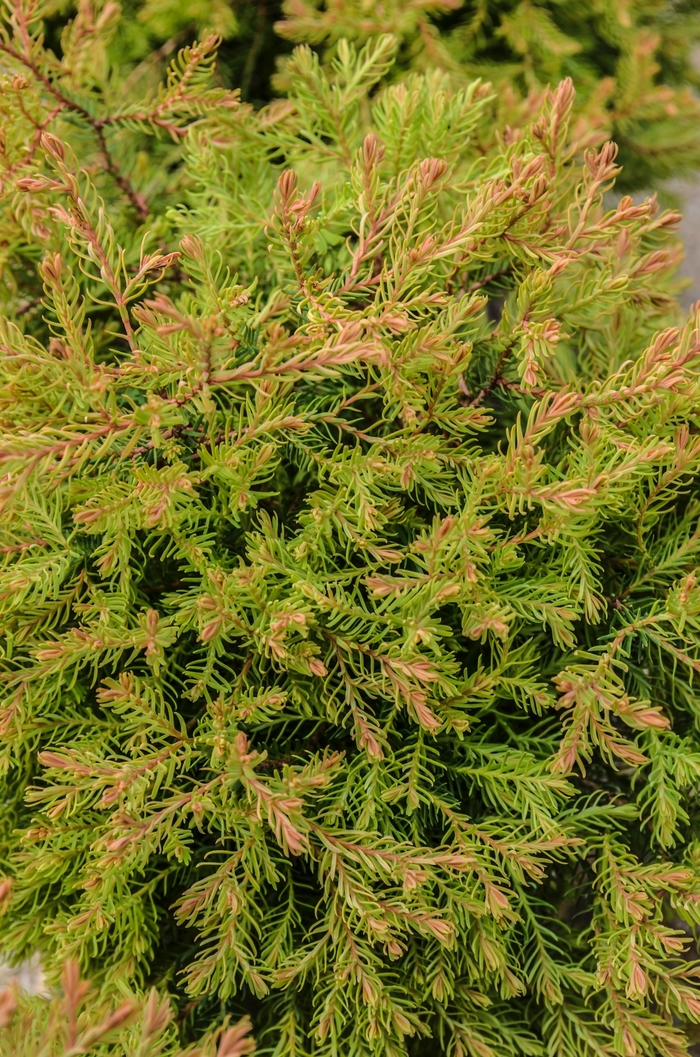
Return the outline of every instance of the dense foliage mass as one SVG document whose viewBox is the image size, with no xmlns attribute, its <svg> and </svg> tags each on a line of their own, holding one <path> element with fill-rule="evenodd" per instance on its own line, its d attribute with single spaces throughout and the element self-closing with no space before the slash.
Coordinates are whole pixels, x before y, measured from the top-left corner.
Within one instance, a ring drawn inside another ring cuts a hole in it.
<svg viewBox="0 0 700 1057">
<path fill-rule="evenodd" d="M 616 177 L 616 148 L 587 149 L 589 129 L 574 123 L 571 82 L 548 95 L 535 120 L 499 129 L 490 90 L 475 82 L 461 91 L 439 72 L 376 89 L 390 77 L 395 41 L 381 36 L 358 52 L 341 42 L 328 72 L 307 47 L 288 66 L 290 96 L 257 112 L 213 84 L 210 37 L 176 60 L 166 85 L 150 99 L 111 76 L 104 42 L 111 25 L 87 7 L 65 35 L 61 62 L 45 52 L 37 9 L 16 6 L 1 50 L 5 130 L 0 220 L 4 251 L 0 286 L 0 951 L 17 959 L 39 949 L 51 979 L 70 958 L 124 1006 L 76 1017 L 82 992 L 72 960 L 55 1011 L 18 1012 L 0 1002 L 6 1054 L 41 1037 L 71 1053 L 79 1033 L 126 1029 L 128 1053 L 178 1052 L 165 1004 L 136 996 L 152 984 L 170 992 L 184 1043 L 225 1019 L 251 1016 L 260 1053 L 399 1057 L 682 1057 L 700 1010 L 700 970 L 688 950 L 700 919 L 696 673 L 700 669 L 700 331 L 674 303 L 675 216 L 625 198 L 606 212 L 602 197 Z M 251 1052 L 245 1022 L 202 1044 L 226 1057 Z"/>
<path fill-rule="evenodd" d="M 283 0 L 284 17 L 274 27 L 280 35 L 293 41 L 332 45 L 344 37 L 361 43 L 376 32 L 391 32 L 403 43 L 402 64 L 421 69 L 435 66 L 451 72 L 459 84 L 481 76 L 497 86 L 502 96 L 501 121 L 509 122 L 515 99 L 571 76 L 588 116 L 610 131 L 619 148 L 623 170 L 619 183 L 628 187 L 648 187 L 650 183 L 696 166 L 700 163 L 699 107 L 689 85 L 698 86 L 698 74 L 693 63 L 693 50 L 700 38 L 700 5 L 694 0 L 578 0 L 568 3 L 555 0 L 385 0 L 369 3 L 364 0 Z"/>
<path fill-rule="evenodd" d="M 178 0 L 128 0 L 109 53 L 120 66 L 156 66 L 176 49 L 211 28 L 223 38 L 219 70 L 224 84 L 241 88 L 243 98 L 259 105 L 270 100 L 271 82 L 278 91 L 289 87 L 284 65 L 292 42 L 315 45 L 330 59 L 342 37 L 361 44 L 377 33 L 392 33 L 401 47 L 390 77 L 395 78 L 409 69 L 439 68 L 449 73 L 459 88 L 479 76 L 498 86 L 501 124 L 511 123 L 513 110 L 533 93 L 570 75 L 577 86 L 577 111 L 614 138 L 620 148 L 621 186 L 643 189 L 662 179 L 696 168 L 700 162 L 700 107 L 691 89 L 700 87 L 700 79 L 693 62 L 693 51 L 700 40 L 700 5 L 697 0 L 579 0 L 563 4 L 562 0 L 345 0 L 204 0 L 189 5 Z M 53 30 L 67 18 L 64 3 L 50 21 Z M 530 99 L 532 116 L 537 105 Z"/>
<path fill-rule="evenodd" d="M 700 0 L 419 0 L 196 0 L 123 0 L 124 14 L 114 25 L 108 55 L 119 78 L 152 76 L 162 70 L 177 49 L 213 31 L 223 40 L 219 52 L 219 76 L 222 84 L 241 89 L 242 98 L 259 106 L 271 100 L 271 90 L 286 91 L 290 83 L 285 71 L 286 58 L 295 42 L 312 44 L 329 61 L 342 37 L 361 45 L 377 33 L 392 33 L 400 47 L 390 78 L 395 79 L 409 70 L 442 69 L 459 89 L 479 76 L 498 87 L 499 124 L 513 124 L 513 113 L 523 106 L 534 119 L 539 91 L 571 76 L 577 88 L 576 113 L 618 144 L 623 170 L 617 184 L 627 190 L 648 188 L 667 178 L 696 169 L 700 164 L 700 108 L 696 93 L 700 79 L 693 56 L 700 39 Z M 46 4 L 48 40 L 60 52 L 60 29 L 78 8 L 80 20 L 92 10 L 114 21 L 118 8 L 114 0 L 76 3 L 50 0 Z"/>
</svg>

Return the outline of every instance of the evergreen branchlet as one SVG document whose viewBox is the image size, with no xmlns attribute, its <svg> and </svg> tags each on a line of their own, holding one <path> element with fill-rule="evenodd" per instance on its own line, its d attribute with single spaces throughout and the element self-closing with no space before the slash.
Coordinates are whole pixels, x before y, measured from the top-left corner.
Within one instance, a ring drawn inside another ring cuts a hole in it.
<svg viewBox="0 0 700 1057">
<path fill-rule="evenodd" d="M 213 39 L 182 54 L 160 94 L 138 100 L 105 75 L 90 86 L 81 61 L 103 38 L 95 21 L 59 64 L 43 48 L 34 11 L 20 6 L 4 39 L 3 265 L 0 325 L 0 756 L 2 791 L 0 952 L 16 959 L 39 950 L 50 981 L 65 981 L 53 1015 L 40 1004 L 0 1033 L 0 1053 L 46 1031 L 63 1046 L 79 993 L 76 962 L 98 989 L 79 1031 L 97 1030 L 130 1002 L 123 1053 L 179 1052 L 164 1000 L 140 997 L 153 985 L 171 994 L 182 1043 L 249 1014 L 260 1054 L 486 1057 L 681 1057 L 700 1014 L 699 969 L 690 949 L 700 918 L 697 782 L 700 775 L 696 674 L 700 668 L 699 318 L 682 319 L 674 297 L 675 215 L 626 197 L 608 211 L 603 197 L 619 173 L 613 144 L 590 149 L 590 129 L 569 120 L 575 95 L 569 80 L 547 95 L 531 121 L 499 129 L 490 90 L 477 82 L 456 91 L 438 71 L 388 86 L 396 42 L 376 37 L 359 51 L 340 41 L 330 70 L 305 46 L 289 62 L 290 95 L 256 112 L 212 84 Z M 224 1025 L 203 1044 L 227 1057 L 252 1051 L 246 1024 Z M 171 137 L 170 170 L 140 179 L 140 146 Z"/>
</svg>

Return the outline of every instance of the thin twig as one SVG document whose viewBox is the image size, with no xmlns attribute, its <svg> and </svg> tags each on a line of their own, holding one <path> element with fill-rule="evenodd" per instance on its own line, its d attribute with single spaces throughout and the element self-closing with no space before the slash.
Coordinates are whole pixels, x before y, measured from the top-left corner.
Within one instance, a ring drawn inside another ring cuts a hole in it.
<svg viewBox="0 0 700 1057">
<path fill-rule="evenodd" d="M 89 124 L 96 136 L 105 171 L 110 174 L 132 205 L 141 221 L 145 221 L 149 214 L 148 206 L 145 197 L 134 190 L 129 181 L 120 171 L 113 158 L 107 143 L 102 127 L 106 122 L 95 118 L 90 112 L 59 89 L 40 69 L 29 56 L 24 55 L 8 43 L 0 41 L 0 50 L 29 70 L 33 75 L 59 103 L 60 107 L 53 111 L 52 117 L 62 108 L 80 116 Z"/>
<path fill-rule="evenodd" d="M 503 382 L 502 373 L 504 366 L 515 346 L 517 340 L 513 339 L 502 351 L 498 359 L 491 378 L 489 382 L 473 397 L 467 401 L 467 406 L 475 407 L 480 405 L 485 398 L 495 389 L 499 387 Z"/>
</svg>

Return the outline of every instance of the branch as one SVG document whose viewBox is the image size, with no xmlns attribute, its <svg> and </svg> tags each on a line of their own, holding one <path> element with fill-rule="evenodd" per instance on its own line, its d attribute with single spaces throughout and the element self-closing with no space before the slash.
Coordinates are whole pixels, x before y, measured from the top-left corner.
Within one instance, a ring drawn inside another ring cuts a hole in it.
<svg viewBox="0 0 700 1057">
<path fill-rule="evenodd" d="M 64 108 L 80 116 L 89 124 L 96 136 L 104 168 L 112 177 L 121 191 L 128 199 L 141 221 L 145 221 L 150 213 L 145 197 L 134 190 L 129 181 L 121 172 L 115 162 L 109 149 L 102 127 L 104 123 L 95 118 L 88 110 L 61 91 L 30 57 L 21 53 L 8 43 L 0 41 L 0 50 L 29 70 L 32 74 L 60 104 L 49 116 L 45 125 Z M 31 153 L 37 149 L 35 144 Z"/>
<path fill-rule="evenodd" d="M 516 344 L 516 339 L 512 339 L 505 347 L 500 354 L 490 380 L 474 397 L 469 398 L 466 402 L 466 406 L 474 407 L 479 406 L 482 402 L 492 391 L 505 383 L 505 381 L 502 376 L 502 372 L 507 361 Z"/>
</svg>

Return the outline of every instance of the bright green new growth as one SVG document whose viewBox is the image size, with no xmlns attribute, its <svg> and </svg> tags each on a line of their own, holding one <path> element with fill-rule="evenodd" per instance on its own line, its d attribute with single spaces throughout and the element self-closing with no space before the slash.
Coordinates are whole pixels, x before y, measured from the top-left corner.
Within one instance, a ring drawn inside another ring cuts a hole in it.
<svg viewBox="0 0 700 1057">
<path fill-rule="evenodd" d="M 15 11 L 14 34 L 2 43 L 7 137 L 2 227 L 15 282 L 4 269 L 0 320 L 2 700 L 1 952 L 18 958 L 39 949 L 51 977 L 71 957 L 113 997 L 156 985 L 171 992 L 186 1041 L 230 1015 L 250 1014 L 260 1054 L 494 1057 L 681 1057 L 686 1027 L 700 1020 L 699 971 L 686 952 L 700 917 L 700 846 L 693 841 L 700 759 L 694 674 L 700 668 L 698 319 L 682 324 L 673 296 L 673 216 L 624 198 L 611 213 L 601 203 L 616 174 L 614 147 L 582 153 L 567 124 L 574 90 L 564 81 L 528 128 L 494 129 L 492 96 L 478 83 L 455 93 L 438 73 L 375 91 L 392 66 L 393 40 L 379 37 L 358 53 L 342 43 L 330 76 L 304 47 L 290 63 L 291 96 L 256 113 L 209 86 L 212 41 L 180 59 L 167 92 L 155 100 L 119 100 L 108 76 L 88 93 L 74 68 L 47 60 L 33 22 Z M 145 189 L 137 182 L 138 145 L 148 132 L 185 140 L 186 170 Z M 123 1052 L 168 1025 L 154 998 Z"/>
</svg>

